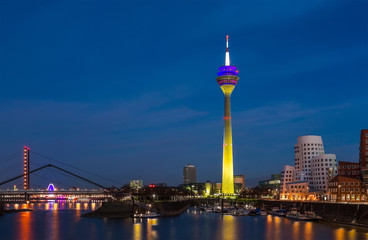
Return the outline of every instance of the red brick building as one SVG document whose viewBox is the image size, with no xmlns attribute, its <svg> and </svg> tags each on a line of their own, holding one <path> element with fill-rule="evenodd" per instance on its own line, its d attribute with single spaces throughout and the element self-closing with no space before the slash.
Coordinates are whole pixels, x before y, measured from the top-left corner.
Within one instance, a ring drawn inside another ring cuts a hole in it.
<svg viewBox="0 0 368 240">
<path fill-rule="evenodd" d="M 361 179 L 353 177 L 337 176 L 336 176 L 329 181 L 329 188 L 330 200 L 336 202 L 358 202 L 367 201 L 367 196 L 365 190 L 364 185 Z"/>
<path fill-rule="evenodd" d="M 364 129 L 362 130 L 361 131 L 360 142 L 360 146 L 359 161 L 361 169 L 361 173 L 363 177 L 364 182 L 368 187 L 368 129 Z"/>
<path fill-rule="evenodd" d="M 360 165 L 361 164 L 352 162 L 339 161 L 338 168 L 338 176 L 352 177 L 361 179 L 361 174 Z"/>
</svg>

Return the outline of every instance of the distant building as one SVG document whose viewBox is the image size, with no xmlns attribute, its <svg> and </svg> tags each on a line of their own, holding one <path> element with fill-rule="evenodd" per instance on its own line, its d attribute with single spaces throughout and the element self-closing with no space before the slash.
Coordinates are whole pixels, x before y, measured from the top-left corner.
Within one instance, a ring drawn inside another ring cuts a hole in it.
<svg viewBox="0 0 368 240">
<path fill-rule="evenodd" d="M 271 177 L 271 179 L 262 181 L 259 181 L 259 187 L 263 188 L 276 189 L 278 190 L 280 187 L 280 183 L 281 175 L 279 174 L 272 174 Z"/>
<path fill-rule="evenodd" d="M 362 131 L 361 129 L 360 142 L 360 147 L 359 160 L 361 171 L 362 177 L 363 175 L 363 180 L 366 186 L 368 186 L 368 129 L 363 129 Z"/>
<path fill-rule="evenodd" d="M 191 165 L 189 164 L 183 168 L 183 184 L 190 184 L 195 183 L 197 182 L 196 173 L 196 169 L 194 165 Z"/>
<path fill-rule="evenodd" d="M 234 175 L 234 189 L 235 193 L 239 193 L 245 190 L 245 175 Z"/>
<path fill-rule="evenodd" d="M 331 201 L 340 202 L 357 202 L 366 201 L 367 199 L 367 195 L 366 195 L 362 180 L 354 177 L 336 176 L 334 178 L 329 181 L 329 189 L 330 199 Z"/>
<path fill-rule="evenodd" d="M 286 192 L 287 194 L 286 188 L 286 184 L 290 182 L 293 182 L 294 180 L 295 167 L 293 166 L 285 165 L 282 170 L 281 172 L 280 185 L 280 199 L 287 199 L 287 197 Z"/>
<path fill-rule="evenodd" d="M 143 180 L 131 180 L 129 186 L 133 189 L 139 189 L 143 188 Z"/>
</svg>

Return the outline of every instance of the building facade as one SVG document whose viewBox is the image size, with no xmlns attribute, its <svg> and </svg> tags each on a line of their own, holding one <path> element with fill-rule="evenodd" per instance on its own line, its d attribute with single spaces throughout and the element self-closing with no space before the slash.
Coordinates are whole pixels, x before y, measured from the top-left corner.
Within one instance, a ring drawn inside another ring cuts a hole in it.
<svg viewBox="0 0 368 240">
<path fill-rule="evenodd" d="M 294 201 L 301 200 L 299 201 L 306 200 L 315 200 L 317 192 L 312 189 L 309 188 L 309 181 L 294 181 L 296 182 L 292 182 L 286 183 L 286 186 L 284 196 L 284 200 L 296 200 Z"/>
<path fill-rule="evenodd" d="M 234 175 L 234 191 L 235 193 L 239 193 L 245 190 L 245 175 Z"/>
<path fill-rule="evenodd" d="M 341 176 L 358 178 L 360 179 L 361 177 L 360 163 L 349 162 L 343 161 L 339 161 L 338 166 L 338 175 Z"/>
<path fill-rule="evenodd" d="M 329 181 L 329 188 L 330 200 L 336 202 L 358 202 L 365 201 L 367 200 L 367 196 L 365 190 L 362 180 L 354 177 L 336 176 L 334 178 Z"/>
<path fill-rule="evenodd" d="M 294 178 L 295 170 L 295 166 L 285 165 L 282 170 L 280 176 L 280 190 L 279 188 L 280 195 L 280 199 L 286 200 L 287 198 L 286 192 L 287 193 L 286 189 L 286 185 L 287 183 L 295 181 Z"/>
<path fill-rule="evenodd" d="M 361 175 L 362 173 L 363 180 L 366 186 L 368 186 L 368 129 L 363 129 L 362 131 L 361 129 L 360 142 L 359 160 L 361 171 Z"/>
<path fill-rule="evenodd" d="M 183 184 L 189 184 L 196 183 L 197 181 L 196 167 L 193 165 L 188 164 L 188 165 L 183 168 Z"/>
<path fill-rule="evenodd" d="M 320 155 L 324 154 L 324 148 L 321 136 L 305 135 L 307 136 L 302 136 L 298 137 L 297 142 L 294 147 L 295 157 L 295 181 L 308 181 L 312 180 L 312 158 Z"/>
<path fill-rule="evenodd" d="M 336 155 L 334 154 L 321 154 L 323 155 L 315 156 L 313 157 L 311 163 L 312 163 L 311 167 L 312 179 L 309 186 L 310 187 L 319 191 L 323 193 L 323 195 L 327 195 L 328 193 L 328 183 L 333 177 L 337 175 L 337 168 Z"/>
</svg>

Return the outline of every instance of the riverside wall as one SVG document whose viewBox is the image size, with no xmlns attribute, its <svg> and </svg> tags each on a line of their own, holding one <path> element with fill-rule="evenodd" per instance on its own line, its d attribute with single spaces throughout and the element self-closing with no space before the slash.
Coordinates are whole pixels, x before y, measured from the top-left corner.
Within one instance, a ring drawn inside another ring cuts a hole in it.
<svg viewBox="0 0 368 240">
<path fill-rule="evenodd" d="M 341 203 L 319 202 L 295 201 L 288 201 L 266 200 L 259 200 L 256 205 L 261 208 L 265 208 L 268 212 L 274 207 L 282 208 L 288 210 L 294 207 L 298 208 L 300 212 L 309 211 L 314 211 L 318 215 L 322 217 L 322 220 L 339 223 L 360 226 L 364 227 L 368 227 L 368 204 L 348 203 Z"/>
</svg>

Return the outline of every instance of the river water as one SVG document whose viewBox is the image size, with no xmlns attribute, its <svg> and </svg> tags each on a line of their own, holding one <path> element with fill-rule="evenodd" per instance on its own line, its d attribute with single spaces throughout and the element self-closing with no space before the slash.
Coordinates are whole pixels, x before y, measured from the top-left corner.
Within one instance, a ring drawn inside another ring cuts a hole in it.
<svg viewBox="0 0 368 240">
<path fill-rule="evenodd" d="M 68 239 L 126 239 L 130 240 L 147 239 L 173 239 L 177 240 L 202 239 L 228 240 L 243 239 L 249 240 L 256 239 L 279 240 L 327 240 L 331 239 L 342 240 L 353 240 L 368 239 L 368 228 L 357 228 L 321 222 L 300 222 L 274 216 L 236 217 L 198 211 L 194 208 L 190 208 L 180 216 L 163 218 L 138 220 L 132 219 L 81 218 L 80 215 L 98 207 L 102 203 L 77 203 L 73 202 L 55 203 L 51 202 L 29 205 L 36 211 L 8 214 L 0 217 L 0 238 L 5 240 L 18 239 L 36 240 L 49 239 L 61 240 Z M 27 207 L 20 205 L 8 205 L 7 208 L 22 208 Z"/>
</svg>

